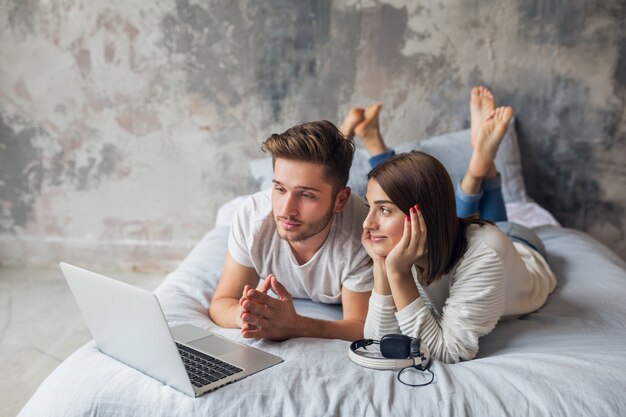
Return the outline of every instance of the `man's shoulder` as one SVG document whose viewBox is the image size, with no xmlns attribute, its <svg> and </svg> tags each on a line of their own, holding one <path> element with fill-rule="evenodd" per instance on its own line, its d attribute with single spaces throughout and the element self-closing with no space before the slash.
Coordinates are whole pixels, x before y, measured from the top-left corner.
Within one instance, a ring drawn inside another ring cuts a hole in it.
<svg viewBox="0 0 626 417">
<path fill-rule="evenodd" d="M 337 216 L 334 226 L 336 228 L 335 233 L 335 239 L 340 242 L 344 243 L 349 242 L 361 247 L 362 225 L 367 215 L 367 208 L 364 200 L 356 194 L 351 194 L 345 208 Z"/>
<path fill-rule="evenodd" d="M 254 222 L 265 219 L 271 211 L 271 189 L 265 189 L 250 195 L 242 204 L 239 209 L 240 213 L 244 213 L 246 217 L 244 218 Z"/>
<path fill-rule="evenodd" d="M 351 217 L 358 217 L 362 223 L 367 215 L 367 208 L 365 200 L 361 197 L 355 193 L 351 193 L 345 208 L 342 212 L 346 214 Z"/>
<path fill-rule="evenodd" d="M 266 228 L 273 226 L 271 219 L 271 190 L 263 190 L 251 195 L 243 202 L 239 208 L 233 224 L 233 229 L 236 233 L 246 235 L 253 239 L 260 233 L 272 233 Z"/>
</svg>

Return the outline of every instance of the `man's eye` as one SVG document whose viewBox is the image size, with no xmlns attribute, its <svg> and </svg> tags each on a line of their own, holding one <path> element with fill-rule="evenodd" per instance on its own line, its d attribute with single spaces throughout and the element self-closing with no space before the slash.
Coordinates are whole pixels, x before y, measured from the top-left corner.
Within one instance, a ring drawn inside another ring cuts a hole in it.
<svg viewBox="0 0 626 417">
<path fill-rule="evenodd" d="M 313 199 L 316 197 L 312 194 L 304 193 L 302 195 L 303 198 L 308 199 Z"/>
<path fill-rule="evenodd" d="M 281 187 L 275 186 L 277 187 L 274 187 L 275 190 L 280 193 L 284 193 L 285 191 L 285 189 Z"/>
</svg>

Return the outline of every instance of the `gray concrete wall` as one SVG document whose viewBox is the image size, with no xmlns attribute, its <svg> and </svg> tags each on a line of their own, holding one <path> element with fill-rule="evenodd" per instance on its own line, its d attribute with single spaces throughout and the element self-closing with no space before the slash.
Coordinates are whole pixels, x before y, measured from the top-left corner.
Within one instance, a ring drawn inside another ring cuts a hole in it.
<svg viewBox="0 0 626 417">
<path fill-rule="evenodd" d="M 262 156 L 258 147 L 267 135 L 301 122 L 323 118 L 338 122 L 352 105 L 384 102 L 383 128 L 391 145 L 468 127 L 468 95 L 470 86 L 481 83 L 492 87 L 501 103 L 515 106 L 528 193 L 566 225 L 590 232 L 626 259 L 626 38 L 624 1 L 530 0 L 419 2 L 385 1 L 197 1 L 186 0 L 89 2 L 72 0 L 30 1 L 6 0 L 0 2 L 0 263 L 42 265 L 65 259 L 91 266 L 164 271 L 172 268 L 198 239 L 213 226 L 217 208 L 232 197 L 256 190 L 247 168 L 248 159 Z"/>
</svg>

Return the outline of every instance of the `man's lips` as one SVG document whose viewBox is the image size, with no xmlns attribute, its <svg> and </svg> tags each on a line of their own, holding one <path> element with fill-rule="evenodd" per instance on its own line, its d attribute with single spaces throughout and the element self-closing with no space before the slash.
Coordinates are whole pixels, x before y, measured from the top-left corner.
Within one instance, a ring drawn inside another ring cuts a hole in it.
<svg viewBox="0 0 626 417">
<path fill-rule="evenodd" d="M 279 219 L 279 221 L 283 228 L 288 230 L 297 228 L 298 227 L 302 224 L 301 223 L 283 219 Z"/>
</svg>

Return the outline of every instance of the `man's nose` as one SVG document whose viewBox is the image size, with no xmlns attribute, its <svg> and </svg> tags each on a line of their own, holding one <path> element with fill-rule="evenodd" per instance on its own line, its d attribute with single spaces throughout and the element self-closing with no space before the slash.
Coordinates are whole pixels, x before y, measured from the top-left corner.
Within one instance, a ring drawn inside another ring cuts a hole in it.
<svg viewBox="0 0 626 417">
<path fill-rule="evenodd" d="M 297 205 L 297 201 L 295 196 L 291 194 L 287 194 L 285 197 L 283 206 L 282 210 L 282 214 L 286 216 L 296 216 L 298 213 Z"/>
</svg>

